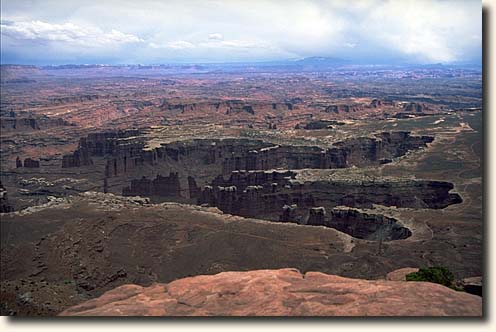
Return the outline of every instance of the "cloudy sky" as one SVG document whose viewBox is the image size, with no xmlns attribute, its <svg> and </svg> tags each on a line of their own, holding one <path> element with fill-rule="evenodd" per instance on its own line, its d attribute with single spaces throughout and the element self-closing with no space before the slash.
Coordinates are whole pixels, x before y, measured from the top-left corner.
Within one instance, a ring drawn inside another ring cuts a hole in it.
<svg viewBox="0 0 496 332">
<path fill-rule="evenodd" d="M 468 0 L 355 0 L 301 0 L 256 0 L 246 1 L 224 0 L 108 0 L 102 1 L 80 0 L 1 0 L 1 63 L 48 64 L 75 63 L 143 63 L 258 61 L 292 59 L 314 56 L 328 56 L 368 63 L 439 63 L 480 61 L 482 40 L 481 19 L 481 2 Z"/>
</svg>

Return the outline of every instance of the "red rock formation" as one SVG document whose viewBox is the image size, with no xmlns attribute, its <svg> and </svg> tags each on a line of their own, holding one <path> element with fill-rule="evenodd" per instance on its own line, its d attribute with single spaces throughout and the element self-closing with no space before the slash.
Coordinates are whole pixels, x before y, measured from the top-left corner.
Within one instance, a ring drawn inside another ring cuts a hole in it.
<svg viewBox="0 0 496 332">
<path fill-rule="evenodd" d="M 125 285 L 105 293 L 100 297 L 75 306 L 62 312 L 61 316 L 482 316 L 482 301 L 480 297 L 460 292 L 434 283 L 352 279 L 316 272 L 308 272 L 304 275 L 295 269 L 282 269 L 280 270 L 263 270 L 243 272 L 225 272 L 215 275 L 206 275 L 180 279 L 167 284 L 155 284 L 149 287 L 143 287 L 135 285 Z"/>
<path fill-rule="evenodd" d="M 327 113 L 336 113 L 334 114 L 355 112 L 363 111 L 364 107 L 363 105 L 352 105 L 342 104 L 339 104 L 335 105 L 330 105 L 325 108 L 324 112 Z"/>
</svg>

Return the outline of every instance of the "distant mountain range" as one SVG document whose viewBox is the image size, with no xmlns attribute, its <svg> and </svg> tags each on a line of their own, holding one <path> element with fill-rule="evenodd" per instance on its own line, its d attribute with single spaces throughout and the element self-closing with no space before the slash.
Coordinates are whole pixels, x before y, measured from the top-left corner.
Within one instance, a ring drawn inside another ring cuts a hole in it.
<svg viewBox="0 0 496 332">
<path fill-rule="evenodd" d="M 138 64 L 119 64 L 115 65 L 103 64 L 73 64 L 40 66 L 7 64 L 1 65 L 1 80 L 5 81 L 30 79 L 51 76 L 75 76 L 83 74 L 87 76 L 130 76 L 176 74 L 227 73 L 237 73 L 244 72 L 248 73 L 265 72 L 322 72 L 338 70 L 351 70 L 408 69 L 432 69 L 466 68 L 476 70 L 481 70 L 481 65 L 465 64 L 454 64 L 450 65 L 436 64 L 427 64 L 423 65 L 415 64 L 388 65 L 382 64 L 358 64 L 346 59 L 331 57 L 308 57 L 306 58 L 275 61 L 253 62 L 209 63 L 201 63 L 183 64 L 185 63 L 144 65 Z"/>
</svg>

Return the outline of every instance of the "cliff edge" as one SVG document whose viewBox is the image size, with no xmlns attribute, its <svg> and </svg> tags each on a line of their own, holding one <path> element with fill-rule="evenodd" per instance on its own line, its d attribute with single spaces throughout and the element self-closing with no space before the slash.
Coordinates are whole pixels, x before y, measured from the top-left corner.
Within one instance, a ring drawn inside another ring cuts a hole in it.
<svg viewBox="0 0 496 332">
<path fill-rule="evenodd" d="M 242 272 L 225 272 L 214 275 L 203 275 L 176 280 L 167 284 L 154 284 L 148 287 L 143 287 L 136 285 L 123 285 L 105 293 L 101 296 L 70 308 L 62 312 L 61 316 L 482 316 L 482 298 L 435 284 L 424 282 L 407 282 L 401 281 L 352 279 L 316 272 L 301 273 L 295 269 L 280 269 L 278 270 L 261 270 Z"/>
</svg>

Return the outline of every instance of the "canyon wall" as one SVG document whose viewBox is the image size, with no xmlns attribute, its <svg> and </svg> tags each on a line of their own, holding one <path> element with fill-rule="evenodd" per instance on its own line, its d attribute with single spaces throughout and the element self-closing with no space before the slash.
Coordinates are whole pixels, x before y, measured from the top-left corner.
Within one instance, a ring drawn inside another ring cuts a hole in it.
<svg viewBox="0 0 496 332">
<path fill-rule="evenodd" d="M 350 235 L 356 238 L 379 241 L 386 241 L 406 239 L 412 235 L 412 232 L 407 228 L 399 224 L 397 220 L 380 214 L 372 214 L 362 212 L 356 209 L 342 208 L 333 208 L 325 225 L 325 226 L 333 228 Z"/>
<path fill-rule="evenodd" d="M 292 180 L 296 174 L 290 171 L 284 172 L 241 171 L 233 173 L 227 181 L 217 177 L 210 186 L 205 186 L 197 203 L 215 206 L 227 213 L 249 217 L 266 218 L 274 221 L 288 218 L 288 212 L 294 217 L 296 222 L 301 222 L 311 207 L 324 207 L 329 210 L 337 206 L 345 206 L 361 208 L 372 208 L 374 204 L 399 207 L 439 209 L 463 201 L 457 193 L 449 193 L 454 186 L 448 182 L 424 180 L 374 179 L 361 181 L 344 178 L 326 181 L 322 180 L 316 181 L 300 182 Z M 293 206 L 290 212 L 286 206 Z"/>
<path fill-rule="evenodd" d="M 258 112 L 266 113 L 267 112 L 275 111 L 288 112 L 298 107 L 290 102 L 272 102 L 250 101 L 238 100 L 236 99 L 206 102 L 200 102 L 186 103 L 163 99 L 158 107 L 164 111 L 179 113 L 183 113 L 200 111 L 210 113 L 234 114 L 239 113 L 247 113 L 253 115 Z"/>
<path fill-rule="evenodd" d="M 93 166 L 93 159 L 104 160 L 106 191 L 109 180 L 116 179 L 128 184 L 121 187 L 123 196 L 144 196 L 162 200 L 186 202 L 217 207 L 225 213 L 271 220 L 334 227 L 346 231 L 348 226 L 342 220 L 354 225 L 361 225 L 357 216 L 339 217 L 333 209 L 338 206 L 361 208 L 372 208 L 374 204 L 412 208 L 440 209 L 463 201 L 458 194 L 449 192 L 454 188 L 450 182 L 404 179 L 367 179 L 361 180 L 339 177 L 328 180 L 296 181 L 298 169 L 331 169 L 382 165 L 407 153 L 427 146 L 434 138 L 429 136 L 413 136 L 408 132 L 383 132 L 373 136 L 348 139 L 333 144 L 326 148 L 315 146 L 278 145 L 260 140 L 231 138 L 221 139 L 197 139 L 167 143 L 149 149 L 139 129 L 126 131 L 92 134 L 80 140 L 79 147 L 73 154 L 64 156 L 63 167 Z M 375 230 L 374 225 L 382 225 L 391 239 L 409 236 L 407 231 L 397 227 L 392 221 L 379 217 L 367 217 L 371 222 L 368 227 Z M 366 227 L 360 226 L 366 234 L 375 232 Z M 327 216 L 325 211 L 333 211 Z"/>
<path fill-rule="evenodd" d="M 2 133 L 21 133 L 41 130 L 58 127 L 65 126 L 70 126 L 71 124 L 61 118 L 53 118 L 45 116 L 41 116 L 19 115 L 12 111 L 8 116 L 0 116 L 0 126 Z"/>
<path fill-rule="evenodd" d="M 327 148 L 311 146 L 277 145 L 259 140 L 241 139 L 199 139 L 169 143 L 150 149 L 146 149 L 138 131 L 128 131 L 93 134 L 81 139 L 78 149 L 72 154 L 64 156 L 63 167 L 78 167 L 92 164 L 91 157 L 105 157 L 107 161 L 106 177 L 114 177 L 127 173 L 128 169 L 145 164 L 152 165 L 161 164 L 180 164 L 198 167 L 199 172 L 207 171 L 210 166 L 213 177 L 220 174 L 226 175 L 235 170 L 266 170 L 278 168 L 289 169 L 297 169 L 312 168 L 321 169 L 369 166 L 390 162 L 392 158 L 400 157 L 409 151 L 422 148 L 434 140 L 430 136 L 413 136 L 408 132 L 386 132 L 370 137 L 362 137 L 346 140 L 333 144 Z"/>
</svg>

